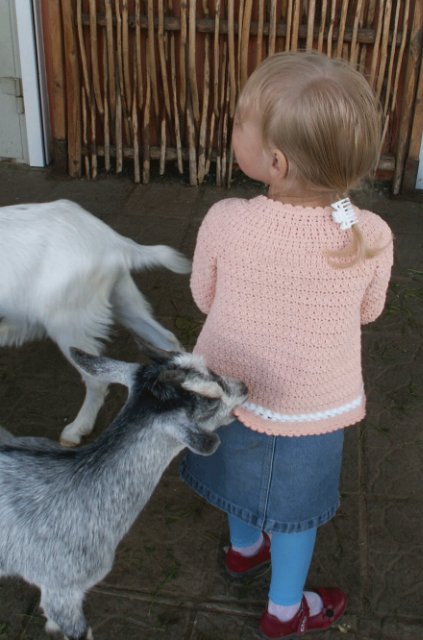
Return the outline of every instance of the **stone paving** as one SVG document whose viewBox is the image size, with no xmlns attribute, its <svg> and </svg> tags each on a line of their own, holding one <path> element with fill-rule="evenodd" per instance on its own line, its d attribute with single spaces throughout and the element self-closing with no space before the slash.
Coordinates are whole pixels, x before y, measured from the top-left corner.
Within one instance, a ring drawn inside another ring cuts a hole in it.
<svg viewBox="0 0 423 640">
<path fill-rule="evenodd" d="M 320 530 L 309 584 L 338 585 L 347 592 L 349 600 L 346 614 L 337 628 L 314 636 L 318 640 L 423 640 L 423 437 L 422 433 L 423 381 L 422 338 L 423 312 L 423 198 L 390 198 L 387 191 L 368 188 L 355 196 L 356 202 L 381 214 L 393 228 L 396 239 L 396 262 L 385 315 L 364 330 L 363 347 L 369 417 L 359 426 L 347 430 L 342 485 L 342 506 L 336 518 Z M 192 493 L 178 478 L 178 459 L 169 467 L 153 497 L 119 547 L 112 572 L 86 596 L 85 611 L 97 640 L 256 640 L 257 624 L 266 600 L 268 573 L 238 584 L 224 573 L 222 562 L 227 533 L 224 516 Z M 0 163 L 0 205 L 65 198 L 73 199 L 122 233 L 144 244 L 167 243 L 192 256 L 197 230 L 208 207 L 223 196 L 253 197 L 258 187 L 240 178 L 229 192 L 208 184 L 195 189 L 178 179 L 156 179 L 147 186 L 134 185 L 128 177 L 106 177 L 94 182 L 57 177 L 51 170 L 36 170 Z M 16 434 L 58 436 L 64 424 L 74 418 L 82 400 L 83 388 L 77 375 L 52 343 L 45 341 L 0 351 L 0 423 Z M 137 282 L 152 304 L 158 319 L 174 331 L 187 348 L 191 348 L 203 320 L 191 299 L 187 278 L 161 270 L 137 275 Z M 46 638 L 37 589 L 13 578 L 0 582 L 0 640 L 39 640 Z M 124 399 L 122 390 L 113 386 L 97 422 L 94 438 L 117 412 Z M 137 359 L 137 351 L 131 337 L 119 329 L 107 352 L 123 359 Z"/>
</svg>

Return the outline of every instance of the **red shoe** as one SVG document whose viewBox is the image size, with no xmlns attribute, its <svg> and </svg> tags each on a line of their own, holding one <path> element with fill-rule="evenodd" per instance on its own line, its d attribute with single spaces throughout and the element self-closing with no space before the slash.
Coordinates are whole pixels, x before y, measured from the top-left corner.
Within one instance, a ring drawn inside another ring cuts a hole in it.
<svg viewBox="0 0 423 640">
<path fill-rule="evenodd" d="M 270 546 L 271 544 L 269 536 L 263 531 L 263 543 L 260 549 L 255 555 L 248 557 L 244 556 L 238 552 L 234 551 L 231 546 L 227 551 L 225 557 L 225 567 L 227 572 L 233 577 L 242 577 L 250 574 L 262 567 L 266 565 L 270 562 Z"/>
<path fill-rule="evenodd" d="M 260 631 L 266 640 L 278 640 L 302 636 L 315 631 L 322 631 L 328 628 L 336 622 L 344 613 L 346 606 L 346 598 L 344 593 L 340 589 L 334 588 L 319 588 L 314 590 L 321 596 L 323 603 L 323 609 L 319 614 L 312 616 L 309 615 L 309 607 L 304 596 L 300 608 L 296 615 L 290 620 L 286 622 L 281 621 L 275 616 L 268 613 L 267 608 L 260 621 Z"/>
</svg>

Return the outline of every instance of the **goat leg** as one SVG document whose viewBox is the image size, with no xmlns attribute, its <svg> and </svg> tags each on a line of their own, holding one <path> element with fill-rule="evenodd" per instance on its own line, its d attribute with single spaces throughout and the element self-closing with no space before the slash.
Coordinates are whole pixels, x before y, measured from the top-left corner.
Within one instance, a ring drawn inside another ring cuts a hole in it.
<svg viewBox="0 0 423 640">
<path fill-rule="evenodd" d="M 88 626 L 82 610 L 83 594 L 81 591 L 77 591 L 50 589 L 41 588 L 41 601 L 40 605 L 43 610 L 44 614 L 47 618 L 46 631 L 50 633 L 56 633 L 59 631 L 69 640 L 93 640 L 92 631 Z"/>
</svg>

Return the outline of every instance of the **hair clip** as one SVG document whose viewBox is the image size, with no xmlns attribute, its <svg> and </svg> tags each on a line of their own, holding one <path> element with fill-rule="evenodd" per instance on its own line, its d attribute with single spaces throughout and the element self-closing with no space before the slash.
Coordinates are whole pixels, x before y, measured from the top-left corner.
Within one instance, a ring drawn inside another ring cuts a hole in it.
<svg viewBox="0 0 423 640">
<path fill-rule="evenodd" d="M 336 211 L 332 211 L 332 218 L 336 223 L 340 225 L 341 230 L 345 231 L 349 229 L 358 222 L 358 220 L 350 199 L 347 197 L 329 205 Z"/>
</svg>

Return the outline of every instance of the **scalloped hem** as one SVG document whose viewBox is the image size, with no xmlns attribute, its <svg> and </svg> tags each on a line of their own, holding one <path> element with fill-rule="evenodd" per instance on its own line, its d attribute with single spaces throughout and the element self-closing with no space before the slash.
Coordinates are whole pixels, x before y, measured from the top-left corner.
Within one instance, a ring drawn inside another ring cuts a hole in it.
<svg viewBox="0 0 423 640">
<path fill-rule="evenodd" d="M 318 422 L 308 423 L 302 423 L 294 422 L 290 423 L 270 422 L 248 411 L 241 407 L 237 407 L 233 413 L 245 426 L 257 432 L 272 436 L 283 436 L 292 437 L 322 435 L 356 424 L 364 418 L 366 413 L 364 402 L 356 409 L 346 414 L 326 419 Z"/>
</svg>

